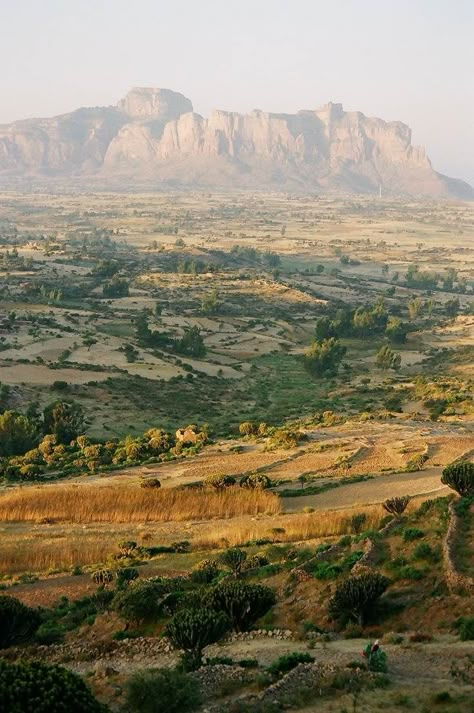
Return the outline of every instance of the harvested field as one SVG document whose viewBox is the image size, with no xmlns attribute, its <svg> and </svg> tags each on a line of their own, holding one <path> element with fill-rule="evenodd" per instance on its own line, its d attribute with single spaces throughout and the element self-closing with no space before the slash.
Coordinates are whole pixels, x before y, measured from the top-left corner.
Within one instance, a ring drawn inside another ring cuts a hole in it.
<svg viewBox="0 0 474 713">
<path fill-rule="evenodd" d="M 14 366 L 0 366 L 0 381 L 9 384 L 17 384 L 28 383 L 36 385 L 52 385 L 55 381 L 62 380 L 72 384 L 85 384 L 92 381 L 104 381 L 112 375 L 109 371 L 99 371 L 72 369 L 50 369 L 44 365 L 26 364 L 17 364 Z"/>
<path fill-rule="evenodd" d="M 183 475 L 192 480 L 199 480 L 204 479 L 208 476 L 217 473 L 221 473 L 229 475 L 236 475 L 260 468 L 268 466 L 288 456 L 288 453 L 284 451 L 266 453 L 260 450 L 238 453 L 215 453 L 201 457 L 197 462 L 184 469 Z"/>
<path fill-rule="evenodd" d="M 445 438 L 442 442 L 428 439 L 429 445 L 429 457 L 426 463 L 428 465 L 446 465 L 466 454 L 469 454 L 474 448 L 474 436 L 468 436 L 464 437 L 459 437 Z"/>
<path fill-rule="evenodd" d="M 393 470 L 400 469 L 406 466 L 406 459 L 391 446 L 377 443 L 369 446 L 361 451 L 360 455 L 356 456 L 350 465 L 352 465 L 351 474 L 357 474 L 376 473 L 385 470 Z"/>
<path fill-rule="evenodd" d="M 326 450 L 318 450 L 306 449 L 304 453 L 287 462 L 279 465 L 268 473 L 275 479 L 294 479 L 303 474 L 320 474 L 333 473 L 338 464 L 339 459 L 348 458 L 357 451 L 357 444 L 346 445 L 344 446 L 335 442 L 333 447 Z"/>
</svg>

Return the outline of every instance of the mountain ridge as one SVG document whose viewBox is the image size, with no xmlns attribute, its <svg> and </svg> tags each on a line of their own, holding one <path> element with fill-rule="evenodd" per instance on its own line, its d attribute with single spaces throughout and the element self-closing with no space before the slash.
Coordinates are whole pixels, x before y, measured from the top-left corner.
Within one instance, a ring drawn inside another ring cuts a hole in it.
<svg viewBox="0 0 474 713">
<path fill-rule="evenodd" d="M 160 186 L 231 189 L 309 190 L 366 193 L 405 194 L 434 197 L 474 198 L 474 189 L 463 181 L 447 177 L 434 170 L 424 148 L 411 145 L 411 129 L 402 122 L 369 117 L 360 112 L 345 112 L 341 104 L 329 103 L 317 110 L 301 110 L 294 114 L 265 112 L 257 109 L 247 114 L 216 109 L 206 118 L 194 112 L 192 102 L 182 94 L 167 89 L 139 87 L 131 89 L 115 106 L 82 108 L 69 113 L 49 118 L 25 119 L 0 126 L 0 181 L 67 177 L 132 187 L 135 183 Z"/>
</svg>

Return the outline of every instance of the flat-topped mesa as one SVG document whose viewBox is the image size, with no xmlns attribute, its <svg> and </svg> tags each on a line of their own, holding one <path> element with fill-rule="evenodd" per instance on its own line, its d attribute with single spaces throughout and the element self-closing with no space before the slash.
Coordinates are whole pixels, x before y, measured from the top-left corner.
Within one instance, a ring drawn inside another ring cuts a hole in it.
<svg viewBox="0 0 474 713">
<path fill-rule="evenodd" d="M 60 176 L 84 177 L 88 185 L 94 176 L 103 185 L 136 186 L 138 182 L 147 185 L 225 189 L 323 191 L 379 193 L 381 186 L 385 195 L 400 195 L 404 194 L 474 199 L 474 190 L 466 183 L 445 177 L 434 170 L 424 150 L 411 144 L 411 130 L 405 123 L 366 116 L 359 111 L 345 111 L 342 104 L 330 102 L 320 108 L 292 113 L 269 113 L 258 109 L 246 114 L 215 109 L 207 118 L 195 113 L 191 101 L 182 94 L 168 89 L 139 87 L 130 90 L 116 106 L 77 110 L 71 113 L 47 119 L 33 119 L 0 126 L 0 179 L 37 176 L 49 177 Z"/>
<path fill-rule="evenodd" d="M 191 101 L 182 94 L 168 89 L 156 88 L 147 88 L 137 87 L 130 90 L 123 99 L 118 102 L 117 107 L 120 111 L 133 119 L 168 121 L 179 118 L 183 114 L 188 113 L 193 111 L 193 106 Z"/>
</svg>

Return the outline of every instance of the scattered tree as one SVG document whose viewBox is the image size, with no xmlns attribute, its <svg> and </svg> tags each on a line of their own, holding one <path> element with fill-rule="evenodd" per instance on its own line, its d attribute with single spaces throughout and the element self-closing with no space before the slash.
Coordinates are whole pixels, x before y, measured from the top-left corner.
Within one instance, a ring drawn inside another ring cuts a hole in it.
<svg viewBox="0 0 474 713">
<path fill-rule="evenodd" d="M 350 577 L 338 585 L 335 592 L 329 603 L 329 612 L 332 617 L 339 620 L 343 623 L 351 620 L 357 622 L 360 626 L 364 626 L 369 615 L 373 612 L 375 604 L 388 587 L 389 581 L 386 577 L 377 573 L 370 572 L 355 576 Z"/>
<path fill-rule="evenodd" d="M 38 441 L 38 431 L 35 423 L 27 417 L 13 411 L 5 411 L 0 417 L 0 457 L 5 457 L 22 454 L 31 449 Z"/>
<path fill-rule="evenodd" d="M 396 516 L 396 517 L 400 517 L 406 509 L 410 501 L 410 496 L 406 495 L 406 496 L 395 497 L 387 499 L 383 502 L 383 507 L 387 512 Z"/>
<path fill-rule="evenodd" d="M 48 405 L 43 412 L 43 427 L 44 433 L 54 435 L 60 444 L 68 444 L 80 434 L 84 427 L 85 420 L 82 408 L 79 404 L 58 400 Z"/>
<path fill-rule="evenodd" d="M 239 632 L 247 630 L 260 618 L 266 614 L 276 603 L 276 599 L 274 591 L 268 587 L 258 584 L 249 584 L 239 581 L 227 581 L 214 587 L 208 594 L 206 598 L 206 605 L 217 611 L 223 611 L 230 618 L 233 630 Z"/>
<path fill-rule="evenodd" d="M 474 494 L 474 463 L 466 461 L 459 461 L 446 466 L 443 470 L 441 478 L 441 482 L 457 492 L 462 497 L 472 497 Z"/>
<path fill-rule="evenodd" d="M 202 652 L 205 647 L 220 640 L 230 628 L 230 619 L 224 612 L 205 608 L 199 609 L 184 609 L 176 613 L 166 627 L 165 632 L 173 645 L 177 648 L 184 650 L 182 662 L 185 669 L 192 670 L 198 669 L 202 662 Z"/>
<path fill-rule="evenodd" d="M 224 566 L 230 569 L 235 578 L 240 578 L 242 567 L 247 557 L 246 552 L 238 548 L 229 548 L 220 555 L 219 560 Z"/>
<path fill-rule="evenodd" d="M 376 357 L 376 363 L 379 368 L 388 369 L 392 369 L 398 371 L 401 367 L 401 355 L 394 352 L 388 345 L 384 345 L 378 350 Z"/>
<path fill-rule="evenodd" d="M 337 373 L 340 364 L 346 352 L 346 347 L 342 346 L 337 338 L 329 338 L 318 341 L 314 341 L 304 354 L 304 365 L 309 374 L 314 377 L 333 375 Z"/>
</svg>

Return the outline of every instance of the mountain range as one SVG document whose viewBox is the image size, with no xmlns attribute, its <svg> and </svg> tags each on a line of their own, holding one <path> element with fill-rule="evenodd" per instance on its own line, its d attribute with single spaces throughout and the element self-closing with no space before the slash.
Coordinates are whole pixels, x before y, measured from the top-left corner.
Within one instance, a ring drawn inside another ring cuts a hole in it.
<svg viewBox="0 0 474 713">
<path fill-rule="evenodd" d="M 97 184 L 126 188 L 138 187 L 229 189 L 359 192 L 422 196 L 474 199 L 474 189 L 463 181 L 447 177 L 435 171 L 423 148 L 411 145 L 411 129 L 404 123 L 367 117 L 359 112 L 345 112 L 341 104 L 330 103 L 317 110 L 300 110 L 296 114 L 272 113 L 255 110 L 247 114 L 214 110 L 207 119 L 194 112 L 192 102 L 180 93 L 161 88 L 134 88 L 114 106 L 77 109 L 70 113 L 50 118 L 20 120 L 0 127 L 0 180 L 4 182 L 31 179 L 71 178 L 82 185 Z"/>
</svg>

